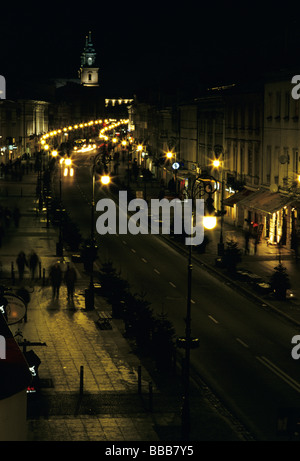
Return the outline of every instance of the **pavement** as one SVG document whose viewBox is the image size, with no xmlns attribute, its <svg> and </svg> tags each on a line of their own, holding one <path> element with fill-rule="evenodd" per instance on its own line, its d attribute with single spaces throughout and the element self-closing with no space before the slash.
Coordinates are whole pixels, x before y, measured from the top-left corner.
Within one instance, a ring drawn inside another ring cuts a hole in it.
<svg viewBox="0 0 300 461">
<path fill-rule="evenodd" d="M 133 441 L 152 442 L 181 440 L 181 371 L 179 363 L 171 376 L 161 376 L 148 358 L 137 354 L 133 346 L 125 337 L 122 320 L 111 319 L 111 329 L 103 330 L 98 328 L 97 320 L 103 315 L 111 315 L 111 308 L 98 293 L 95 297 L 95 310 L 91 311 L 85 309 L 84 289 L 88 287 L 89 279 L 81 263 L 73 263 L 71 259 L 72 253 L 64 249 L 64 257 L 56 258 L 57 229 L 47 222 L 45 208 L 39 213 L 36 192 L 37 173 L 30 171 L 19 181 L 0 178 L 0 204 L 12 209 L 17 205 L 21 212 L 19 228 L 12 221 L 5 231 L 0 250 L 1 272 L 1 283 L 15 291 L 20 285 L 27 287 L 31 297 L 28 307 L 27 320 L 10 327 L 18 340 L 46 343 L 46 346 L 31 346 L 41 360 L 39 371 L 42 386 L 40 394 L 28 394 L 28 441 Z M 191 374 L 191 426 L 190 441 L 228 441 L 251 440 L 251 436 L 222 405 L 205 384 L 194 380 Z M 282 249 L 281 257 L 288 270 L 292 284 L 293 298 L 283 302 L 277 302 L 256 293 L 242 282 L 230 280 L 230 283 L 238 283 L 241 290 L 249 291 L 259 302 L 266 303 L 293 322 L 300 322 L 300 296 L 297 280 L 300 269 L 291 251 Z M 58 260 L 64 271 L 68 262 L 76 268 L 78 278 L 73 305 L 68 304 L 65 285 L 61 287 L 59 300 L 53 300 L 48 280 L 49 267 Z M 242 266 L 266 279 L 278 261 L 278 250 L 261 243 L 256 254 L 243 256 Z M 19 284 L 15 261 L 20 250 L 27 254 L 34 249 L 37 253 L 41 262 L 35 278 L 32 282 L 29 272 L 25 272 L 24 281 Z M 204 254 L 194 256 L 196 262 L 205 265 L 220 276 L 227 278 L 227 274 L 214 265 L 217 254 L 218 233 L 216 230 Z M 237 238 L 242 243 L 243 235 L 240 230 L 226 224 L 223 235 Z M 154 180 L 152 186 L 147 185 L 147 193 L 154 196 L 160 187 Z M 187 251 L 184 247 L 170 238 L 170 244 L 176 245 L 179 251 Z M 132 189 L 141 190 L 141 184 L 131 183 Z M 141 387 L 138 386 L 138 376 L 141 376 Z"/>
</svg>

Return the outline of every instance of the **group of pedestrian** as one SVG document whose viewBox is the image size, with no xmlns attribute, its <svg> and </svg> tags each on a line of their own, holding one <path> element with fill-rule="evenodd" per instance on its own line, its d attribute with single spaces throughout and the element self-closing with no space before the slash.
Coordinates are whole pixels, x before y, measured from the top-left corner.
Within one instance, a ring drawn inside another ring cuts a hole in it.
<svg viewBox="0 0 300 461">
<path fill-rule="evenodd" d="M 72 302 L 73 304 L 74 298 L 75 285 L 77 278 L 75 269 L 68 264 L 65 273 L 62 272 L 60 265 L 57 261 L 50 269 L 49 276 L 52 288 L 52 299 L 58 299 L 61 285 L 64 279 L 67 289 L 67 298 L 68 302 Z"/>
<path fill-rule="evenodd" d="M 17 257 L 16 261 L 18 269 L 20 283 L 23 280 L 25 268 L 28 267 L 30 271 L 31 276 L 31 280 L 34 280 L 36 274 L 36 270 L 39 262 L 39 258 L 35 251 L 32 250 L 28 257 L 25 256 L 27 255 L 23 252 L 25 251 L 20 251 Z"/>
</svg>

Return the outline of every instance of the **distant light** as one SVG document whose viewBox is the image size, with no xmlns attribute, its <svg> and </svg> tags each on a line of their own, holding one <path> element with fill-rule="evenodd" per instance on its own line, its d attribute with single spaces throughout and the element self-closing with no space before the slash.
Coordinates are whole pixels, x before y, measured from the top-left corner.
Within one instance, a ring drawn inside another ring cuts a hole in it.
<svg viewBox="0 0 300 461">
<path fill-rule="evenodd" d="M 108 185 L 110 182 L 110 176 L 108 175 L 103 175 L 100 180 L 103 185 Z"/>
<path fill-rule="evenodd" d="M 172 165 L 172 168 L 176 170 L 179 169 L 180 165 L 178 162 L 174 162 Z"/>
<path fill-rule="evenodd" d="M 166 157 L 169 159 L 171 159 L 173 157 L 173 153 L 169 151 L 169 152 L 166 153 Z"/>
<path fill-rule="evenodd" d="M 210 230 L 214 228 L 215 228 L 216 224 L 217 221 L 216 216 L 204 216 L 203 219 L 203 225 L 206 229 Z"/>
<path fill-rule="evenodd" d="M 217 168 L 220 166 L 220 160 L 216 159 L 213 161 L 213 166 Z"/>
<path fill-rule="evenodd" d="M 65 164 L 68 166 L 70 166 L 72 162 L 70 158 L 66 158 L 68 159 L 65 159 Z"/>
</svg>

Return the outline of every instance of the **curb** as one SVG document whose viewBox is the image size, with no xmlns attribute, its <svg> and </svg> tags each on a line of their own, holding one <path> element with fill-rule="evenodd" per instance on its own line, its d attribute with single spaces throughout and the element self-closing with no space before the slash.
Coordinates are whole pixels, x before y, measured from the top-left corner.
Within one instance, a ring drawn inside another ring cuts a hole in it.
<svg viewBox="0 0 300 461">
<path fill-rule="evenodd" d="M 277 314 L 283 317 L 290 322 L 299 327 L 300 327 L 300 322 L 291 317 L 269 302 L 260 297 L 230 278 L 215 268 L 211 265 L 199 259 L 192 255 L 192 261 L 199 266 L 203 266 L 211 273 L 215 275 L 220 279 L 224 279 L 227 285 L 232 285 L 240 292 L 248 298 L 250 298 L 254 301 L 264 306 L 266 306 Z M 167 243 L 182 254 L 188 256 L 188 252 L 182 248 L 175 242 L 173 242 L 162 234 L 156 237 L 162 237 L 166 243 Z"/>
</svg>

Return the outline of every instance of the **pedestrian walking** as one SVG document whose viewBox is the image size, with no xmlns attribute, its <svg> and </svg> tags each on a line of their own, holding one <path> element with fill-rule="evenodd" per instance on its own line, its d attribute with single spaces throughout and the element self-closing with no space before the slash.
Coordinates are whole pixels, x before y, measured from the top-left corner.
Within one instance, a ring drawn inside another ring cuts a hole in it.
<svg viewBox="0 0 300 461">
<path fill-rule="evenodd" d="M 67 287 L 67 295 L 68 301 L 72 301 L 73 302 L 74 293 L 76 280 L 77 280 L 77 277 L 75 269 L 68 264 L 67 266 L 67 270 L 66 270 L 64 279 Z"/>
<path fill-rule="evenodd" d="M 49 274 L 50 281 L 52 286 L 52 298 L 53 300 L 56 296 L 57 300 L 59 297 L 59 292 L 62 280 L 62 274 L 61 269 L 59 263 L 55 263 L 51 268 Z"/>
<path fill-rule="evenodd" d="M 35 251 L 32 251 L 29 256 L 28 261 L 29 267 L 31 274 L 31 279 L 33 280 L 35 277 L 35 273 L 37 265 L 38 265 L 39 259 Z"/>
<path fill-rule="evenodd" d="M 249 245 L 250 237 L 251 235 L 249 231 L 246 231 L 245 234 L 245 255 L 249 255 Z"/>
<path fill-rule="evenodd" d="M 25 266 L 28 266 L 28 264 L 25 253 L 22 250 L 18 255 L 16 261 L 18 267 L 19 277 L 19 279 L 20 283 L 23 279 L 24 274 Z"/>
</svg>

